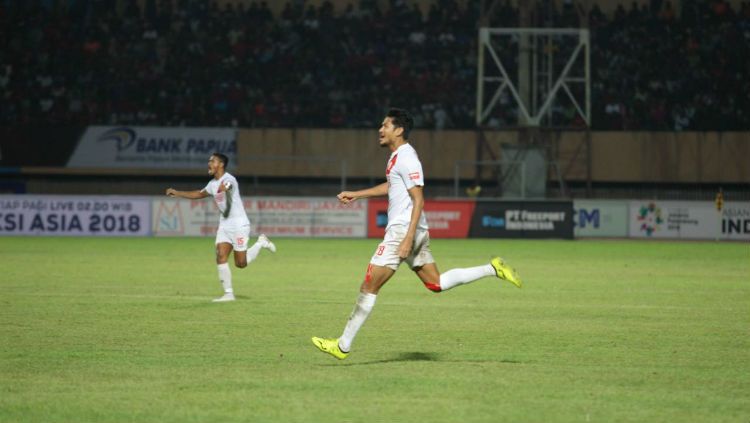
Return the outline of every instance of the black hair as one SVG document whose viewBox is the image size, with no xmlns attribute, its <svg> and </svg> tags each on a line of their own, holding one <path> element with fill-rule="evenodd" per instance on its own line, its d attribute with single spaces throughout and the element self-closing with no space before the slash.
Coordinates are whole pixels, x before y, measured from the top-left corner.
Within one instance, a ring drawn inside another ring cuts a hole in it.
<svg viewBox="0 0 750 423">
<path fill-rule="evenodd" d="M 223 163 L 224 167 L 225 171 L 228 165 L 229 159 L 226 155 L 225 155 L 221 153 L 215 152 L 211 154 L 213 155 L 212 156 L 217 158 Z"/>
<path fill-rule="evenodd" d="M 413 126 L 413 119 L 409 113 L 406 110 L 398 108 L 392 108 L 387 112 L 386 117 L 392 118 L 392 123 L 395 127 L 399 127 L 403 129 L 403 133 L 402 135 L 404 140 L 408 140 L 409 134 Z"/>
</svg>

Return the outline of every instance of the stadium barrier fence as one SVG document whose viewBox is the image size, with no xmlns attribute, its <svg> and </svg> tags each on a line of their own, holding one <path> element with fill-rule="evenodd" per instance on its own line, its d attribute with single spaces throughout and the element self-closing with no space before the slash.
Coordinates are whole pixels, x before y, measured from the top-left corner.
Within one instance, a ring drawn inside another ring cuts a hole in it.
<svg viewBox="0 0 750 423">
<path fill-rule="evenodd" d="M 716 203 L 703 201 L 606 200 L 536 201 L 426 200 L 425 211 L 433 238 L 563 238 L 607 237 L 651 239 L 713 239 L 750 241 L 750 202 L 725 202 L 719 211 Z M 220 216 L 216 207 L 210 200 L 186 200 L 150 196 L 106 196 L 16 195 L 0 195 L 0 236 L 213 236 Z M 244 206 L 252 223 L 252 236 L 263 232 L 272 237 L 381 238 L 387 223 L 387 202 L 381 199 L 365 200 L 345 205 L 330 197 L 255 197 L 244 200 Z"/>
</svg>

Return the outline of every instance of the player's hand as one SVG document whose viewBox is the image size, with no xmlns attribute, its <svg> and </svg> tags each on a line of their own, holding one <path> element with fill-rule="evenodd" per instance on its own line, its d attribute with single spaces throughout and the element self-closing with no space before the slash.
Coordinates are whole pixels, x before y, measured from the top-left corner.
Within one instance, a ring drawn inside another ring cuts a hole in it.
<svg viewBox="0 0 750 423">
<path fill-rule="evenodd" d="M 411 253 L 413 245 L 413 239 L 406 237 L 400 243 L 398 251 L 400 259 L 404 260 L 409 257 Z"/>
<path fill-rule="evenodd" d="M 232 188 L 232 186 L 230 182 L 224 182 L 219 185 L 218 192 L 223 192 L 230 191 Z"/>
<path fill-rule="evenodd" d="M 337 195 L 338 200 L 342 203 L 345 204 L 349 204 L 357 199 L 353 192 L 349 191 L 343 191 Z"/>
<path fill-rule="evenodd" d="M 166 195 L 170 197 L 174 197 L 177 195 L 177 191 L 176 190 L 172 188 L 168 188 L 166 191 Z"/>
</svg>

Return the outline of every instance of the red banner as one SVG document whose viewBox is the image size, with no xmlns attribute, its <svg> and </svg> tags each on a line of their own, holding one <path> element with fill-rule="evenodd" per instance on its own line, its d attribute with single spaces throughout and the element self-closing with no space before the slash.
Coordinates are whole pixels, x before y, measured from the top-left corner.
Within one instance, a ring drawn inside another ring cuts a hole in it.
<svg viewBox="0 0 750 423">
<path fill-rule="evenodd" d="M 427 200 L 425 204 L 424 212 L 426 216 L 431 238 L 468 238 L 469 230 L 475 206 L 474 201 Z M 387 223 L 387 199 L 370 199 L 368 203 L 368 238 L 383 238 Z"/>
</svg>

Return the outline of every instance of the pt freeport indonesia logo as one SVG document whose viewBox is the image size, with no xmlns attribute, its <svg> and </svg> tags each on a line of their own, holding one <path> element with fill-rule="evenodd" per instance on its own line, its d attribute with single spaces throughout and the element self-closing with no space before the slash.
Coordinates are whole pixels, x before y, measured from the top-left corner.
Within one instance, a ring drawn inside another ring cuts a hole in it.
<svg viewBox="0 0 750 423">
<path fill-rule="evenodd" d="M 557 211 L 553 212 L 537 211 L 518 209 L 505 210 L 504 216 L 494 216 L 486 215 L 482 217 L 482 226 L 487 227 L 501 228 L 503 227 L 507 230 L 529 230 L 533 231 L 548 230 L 555 230 L 555 222 L 564 222 L 566 213 Z"/>
</svg>

